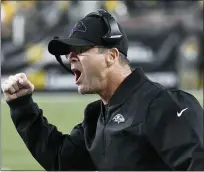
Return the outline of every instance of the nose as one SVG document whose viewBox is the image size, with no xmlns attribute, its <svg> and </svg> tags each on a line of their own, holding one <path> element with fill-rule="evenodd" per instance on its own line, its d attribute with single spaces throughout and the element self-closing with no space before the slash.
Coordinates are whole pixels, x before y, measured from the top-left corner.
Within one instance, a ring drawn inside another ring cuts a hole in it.
<svg viewBox="0 0 204 172">
<path fill-rule="evenodd" d="M 66 56 L 67 60 L 68 58 L 69 63 L 74 63 L 79 61 L 79 60 L 76 53 L 72 52 L 70 52 L 69 55 Z"/>
</svg>

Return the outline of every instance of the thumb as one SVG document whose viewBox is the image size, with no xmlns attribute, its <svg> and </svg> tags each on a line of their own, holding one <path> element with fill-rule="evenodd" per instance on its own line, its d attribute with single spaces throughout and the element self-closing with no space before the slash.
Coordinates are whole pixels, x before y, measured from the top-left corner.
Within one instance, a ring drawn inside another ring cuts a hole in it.
<svg viewBox="0 0 204 172">
<path fill-rule="evenodd" d="M 24 73 L 20 73 L 15 75 L 18 77 L 18 81 L 21 86 L 25 87 L 29 88 L 27 87 L 32 87 L 32 83 L 29 81 Z"/>
<path fill-rule="evenodd" d="M 24 79 L 20 78 L 19 80 L 19 84 L 23 86 L 24 87 L 31 87 L 32 85 L 32 84 L 28 79 Z"/>
<path fill-rule="evenodd" d="M 18 81 L 21 86 L 24 86 L 25 84 L 23 79 L 21 78 L 20 77 Z"/>
<path fill-rule="evenodd" d="M 27 80 L 27 77 L 25 73 L 19 73 L 15 75 L 20 79 L 21 78 L 23 80 Z"/>
</svg>

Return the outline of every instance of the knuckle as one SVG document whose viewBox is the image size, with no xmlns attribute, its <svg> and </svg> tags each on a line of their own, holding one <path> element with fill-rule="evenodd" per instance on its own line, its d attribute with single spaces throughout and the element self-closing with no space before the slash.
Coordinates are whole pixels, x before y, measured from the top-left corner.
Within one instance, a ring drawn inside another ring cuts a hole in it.
<svg viewBox="0 0 204 172">
<path fill-rule="evenodd" d="M 18 86 L 16 82 L 15 82 L 11 85 L 15 88 L 19 87 Z"/>
<path fill-rule="evenodd" d="M 15 93 L 15 90 L 13 89 L 11 89 L 9 90 L 11 94 Z"/>
<path fill-rule="evenodd" d="M 20 76 L 24 73 L 17 73 L 16 76 Z"/>
<path fill-rule="evenodd" d="M 27 78 L 25 73 L 20 73 L 20 76 L 24 78 Z"/>
<path fill-rule="evenodd" d="M 7 85 L 8 89 L 12 89 L 13 86 L 9 84 Z"/>
<path fill-rule="evenodd" d="M 15 76 L 11 75 L 7 78 L 10 80 L 13 80 L 11 79 Z"/>
<path fill-rule="evenodd" d="M 7 83 L 12 86 L 16 84 L 18 82 L 15 80 L 11 80 Z"/>
<path fill-rule="evenodd" d="M 16 91 L 11 84 L 3 84 L 2 87 L 3 92 L 7 94 L 11 94 L 15 92 L 16 92 Z"/>
<path fill-rule="evenodd" d="M 7 80 L 4 80 L 2 84 L 7 84 L 9 81 L 9 79 L 5 79 Z"/>
<path fill-rule="evenodd" d="M 8 86 L 5 91 L 5 93 L 13 93 L 12 89 L 13 88 Z"/>
<path fill-rule="evenodd" d="M 18 77 L 20 76 L 20 75 L 19 73 L 14 76 Z"/>
<path fill-rule="evenodd" d="M 15 75 L 18 79 L 25 79 L 24 73 L 19 73 Z"/>
<path fill-rule="evenodd" d="M 17 82 L 18 79 L 14 76 L 10 76 L 8 82 L 11 82 L 9 83 L 14 84 L 16 82 Z"/>
<path fill-rule="evenodd" d="M 14 90 L 15 92 L 15 88 L 13 86 L 9 86 L 9 90 Z"/>
</svg>

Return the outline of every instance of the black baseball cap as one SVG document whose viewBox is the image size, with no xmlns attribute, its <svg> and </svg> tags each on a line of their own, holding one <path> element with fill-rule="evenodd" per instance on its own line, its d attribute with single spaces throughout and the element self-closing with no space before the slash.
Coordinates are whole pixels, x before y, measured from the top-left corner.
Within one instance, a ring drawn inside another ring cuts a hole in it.
<svg viewBox="0 0 204 172">
<path fill-rule="evenodd" d="M 53 55 L 66 55 L 70 53 L 72 49 L 72 47 L 89 46 L 101 46 L 109 48 L 113 48 L 113 47 L 117 48 L 119 52 L 123 53 L 126 57 L 127 56 L 128 46 L 128 40 L 123 28 L 122 28 L 120 24 L 117 25 L 119 29 L 122 34 L 122 38 L 116 42 L 112 43 L 108 43 L 101 38 L 107 33 L 108 29 L 108 27 L 104 21 L 103 18 L 98 17 L 90 16 L 87 15 L 75 24 L 75 25 L 70 32 L 68 37 L 64 39 L 54 39 L 49 42 L 48 47 L 48 51 Z"/>
</svg>

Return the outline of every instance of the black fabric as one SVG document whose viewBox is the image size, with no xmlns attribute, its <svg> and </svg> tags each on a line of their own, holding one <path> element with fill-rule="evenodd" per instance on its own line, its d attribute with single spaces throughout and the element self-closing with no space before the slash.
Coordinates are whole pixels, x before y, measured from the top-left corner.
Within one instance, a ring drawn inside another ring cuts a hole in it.
<svg viewBox="0 0 204 172">
<path fill-rule="evenodd" d="M 105 110 L 106 111 L 108 111 L 108 104 L 106 104 L 105 106 L 104 104 Z"/>
<path fill-rule="evenodd" d="M 125 33 L 123 28 L 119 25 L 119 28 L 122 34 L 123 35 L 121 40 L 115 43 L 114 44 L 105 42 L 102 38 L 107 31 L 108 29 L 105 23 L 102 18 L 90 17 L 84 17 L 82 20 L 78 21 L 67 36 L 67 38 L 61 39 L 54 39 L 49 42 L 48 46 L 48 50 L 51 54 L 56 55 L 68 55 L 71 50 L 71 46 L 91 46 L 93 45 L 98 46 L 102 46 L 111 48 L 114 47 L 116 48 L 127 57 L 128 45 L 128 39 L 126 34 Z"/>
<path fill-rule="evenodd" d="M 136 69 L 132 74 L 127 77 L 114 94 L 108 104 L 108 108 L 106 108 L 101 100 L 96 101 L 88 104 L 84 111 L 84 120 L 74 128 L 70 134 L 63 134 L 53 125 L 48 123 L 47 119 L 43 116 L 43 112 L 32 99 L 32 97 L 28 95 L 22 98 L 19 98 L 14 101 L 8 102 L 11 112 L 11 117 L 18 132 L 29 150 L 33 156 L 42 166 L 46 170 L 59 171 L 66 170 L 123 171 L 166 171 L 177 170 L 181 171 L 192 170 L 204 170 L 203 129 L 203 109 L 193 96 L 180 90 L 173 91 L 169 90 L 157 83 L 153 82 L 146 77 L 141 69 Z M 177 114 L 187 107 L 181 116 Z M 106 109 L 104 118 L 103 108 Z"/>
<path fill-rule="evenodd" d="M 149 105 L 144 124 L 144 130 L 150 142 L 157 151 L 160 156 L 167 165 L 173 170 L 179 171 L 190 170 L 204 170 L 204 163 L 200 162 L 204 161 L 204 148 L 203 141 L 204 137 L 203 128 L 203 121 L 204 117 L 202 108 L 196 99 L 191 95 L 185 92 L 180 90 L 176 90 L 172 91 L 164 90 L 158 95 L 153 99 Z M 183 111 L 180 117 L 178 114 Z M 198 154 L 203 155 L 198 157 Z"/>
<path fill-rule="evenodd" d="M 94 165 L 85 147 L 85 144 L 83 138 L 84 132 L 83 128 L 81 124 L 76 125 L 71 132 L 70 135 L 62 133 L 58 131 L 57 127 L 49 123 L 47 119 L 43 116 L 43 112 L 33 100 L 30 94 L 19 98 L 14 101 L 7 102 L 11 110 L 11 114 L 12 120 L 17 130 L 27 147 L 30 151 L 32 155 L 42 166 L 47 171 L 66 171 L 68 170 L 81 171 L 85 170 L 90 171 L 96 170 L 95 169 Z"/>
<path fill-rule="evenodd" d="M 32 98 L 31 100 L 32 94 L 27 94 L 23 96 L 18 98 L 19 99 L 15 99 L 7 102 L 9 104 L 10 108 L 14 109 L 12 110 L 17 109 L 21 106 L 27 104 L 32 104 L 33 102 Z"/>
<path fill-rule="evenodd" d="M 102 111 L 104 118 L 105 121 L 106 119 L 106 117 L 108 110 L 109 107 L 108 104 L 103 104 L 102 102 Z"/>
</svg>

